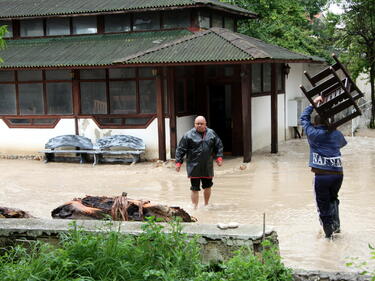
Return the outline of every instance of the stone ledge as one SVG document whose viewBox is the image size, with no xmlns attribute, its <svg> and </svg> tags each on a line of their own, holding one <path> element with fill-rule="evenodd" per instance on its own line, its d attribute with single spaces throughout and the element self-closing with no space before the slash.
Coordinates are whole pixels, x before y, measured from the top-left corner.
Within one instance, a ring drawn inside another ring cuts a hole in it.
<svg viewBox="0 0 375 281">
<path fill-rule="evenodd" d="M 363 276 L 357 273 L 341 272 L 334 272 L 314 271 L 300 270 L 294 269 L 296 270 L 293 270 L 294 281 L 370 281 L 372 277 L 368 276 Z"/>
<path fill-rule="evenodd" d="M 192 237 L 196 235 L 200 236 L 198 241 L 202 246 L 203 262 L 215 262 L 224 260 L 229 258 L 233 255 L 233 251 L 238 249 L 243 246 L 247 246 L 256 253 L 260 252 L 263 235 L 263 230 L 262 226 L 252 225 L 239 225 L 239 228 L 221 230 L 215 225 L 210 224 L 182 223 L 183 227 L 183 232 Z M 67 232 L 71 227 L 72 220 L 53 220 L 31 219 L 0 219 L 0 244 L 7 245 L 13 243 L 18 243 L 19 240 L 57 240 L 59 234 Z M 127 222 L 109 221 L 87 220 L 77 220 L 76 224 L 84 230 L 92 232 L 98 232 L 110 230 L 119 231 L 125 235 L 139 235 L 142 231 L 143 222 Z M 265 231 L 265 237 L 278 246 L 277 234 L 271 227 L 267 227 Z M 168 233 L 168 226 L 164 230 Z M 169 224 L 161 223 L 166 226 Z"/>
</svg>

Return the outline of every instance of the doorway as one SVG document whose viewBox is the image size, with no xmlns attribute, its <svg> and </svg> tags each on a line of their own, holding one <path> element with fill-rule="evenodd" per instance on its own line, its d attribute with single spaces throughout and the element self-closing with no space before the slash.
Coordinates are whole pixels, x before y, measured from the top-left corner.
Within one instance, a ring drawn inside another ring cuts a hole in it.
<svg viewBox="0 0 375 281">
<path fill-rule="evenodd" d="M 225 154 L 228 155 L 242 155 L 243 148 L 242 147 L 242 121 L 241 106 L 238 107 L 238 101 L 236 88 L 234 84 L 228 83 L 221 84 L 212 84 L 208 86 L 209 96 L 208 94 L 209 100 L 209 122 L 208 126 L 214 130 L 222 140 Z"/>
</svg>

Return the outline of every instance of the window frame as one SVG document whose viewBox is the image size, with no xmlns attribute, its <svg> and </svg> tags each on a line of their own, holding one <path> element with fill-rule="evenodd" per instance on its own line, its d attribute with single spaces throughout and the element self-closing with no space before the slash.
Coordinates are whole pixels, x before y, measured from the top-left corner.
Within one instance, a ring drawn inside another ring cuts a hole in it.
<svg viewBox="0 0 375 281">
<path fill-rule="evenodd" d="M 264 91 L 264 65 L 267 63 L 258 63 L 261 67 L 260 74 L 261 72 L 261 91 L 259 92 L 253 92 L 252 82 L 253 80 L 253 72 L 251 68 L 251 96 L 254 97 L 268 96 L 272 94 L 272 87 L 273 86 L 271 86 L 270 91 Z M 285 94 L 285 75 L 283 75 L 282 71 L 282 67 L 284 63 L 268 63 L 266 64 L 270 64 L 271 68 L 270 79 L 271 77 L 271 85 L 272 85 L 272 65 L 276 65 L 276 68 L 279 67 L 281 68 L 280 74 L 283 76 L 281 77 L 282 89 L 280 90 L 276 90 L 277 94 Z M 278 77 L 275 77 L 276 88 L 277 88 L 277 83 Z M 276 70 L 276 76 L 280 73 Z"/>
</svg>

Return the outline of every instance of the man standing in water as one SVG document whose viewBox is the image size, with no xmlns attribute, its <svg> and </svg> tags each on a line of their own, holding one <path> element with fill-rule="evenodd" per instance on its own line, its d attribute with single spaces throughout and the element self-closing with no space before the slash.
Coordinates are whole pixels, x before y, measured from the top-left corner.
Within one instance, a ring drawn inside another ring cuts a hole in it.
<svg viewBox="0 0 375 281">
<path fill-rule="evenodd" d="M 213 185 L 212 179 L 214 175 L 213 166 L 213 159 L 215 158 L 218 166 L 222 166 L 223 147 L 222 142 L 215 132 L 211 129 L 207 127 L 206 119 L 202 116 L 197 116 L 194 122 L 194 127 L 185 134 L 180 141 L 176 151 L 176 170 L 178 173 L 183 162 L 183 157 L 187 154 L 187 173 L 191 183 L 191 200 L 196 210 L 199 200 L 200 184 L 203 189 L 205 205 L 208 205 L 211 194 L 211 188 Z"/>
<path fill-rule="evenodd" d="M 310 116 L 313 110 L 313 106 L 309 105 L 304 111 L 301 116 L 301 122 L 309 143 L 310 149 L 310 156 L 309 165 L 313 173 L 315 173 L 314 184 L 317 205 L 320 219 L 326 238 L 331 238 L 333 233 L 340 232 L 339 206 L 338 193 L 341 187 L 343 179 L 343 172 L 340 149 L 346 145 L 347 143 L 342 133 L 337 130 L 329 130 L 321 119 L 319 115 L 315 115 L 314 125 L 312 125 Z M 314 104 L 318 105 L 321 101 L 322 103 L 324 99 L 320 96 L 314 99 Z"/>
</svg>

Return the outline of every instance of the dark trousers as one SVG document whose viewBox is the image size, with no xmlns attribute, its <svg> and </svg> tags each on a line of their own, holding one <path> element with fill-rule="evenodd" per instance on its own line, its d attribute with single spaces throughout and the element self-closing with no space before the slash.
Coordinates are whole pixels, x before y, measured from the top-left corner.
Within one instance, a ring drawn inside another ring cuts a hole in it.
<svg viewBox="0 0 375 281">
<path fill-rule="evenodd" d="M 319 216 L 323 226 L 323 228 L 327 237 L 331 236 L 333 232 L 340 230 L 339 207 L 338 193 L 341 187 L 343 179 L 343 175 L 329 174 L 315 174 L 314 186 Z"/>
</svg>

